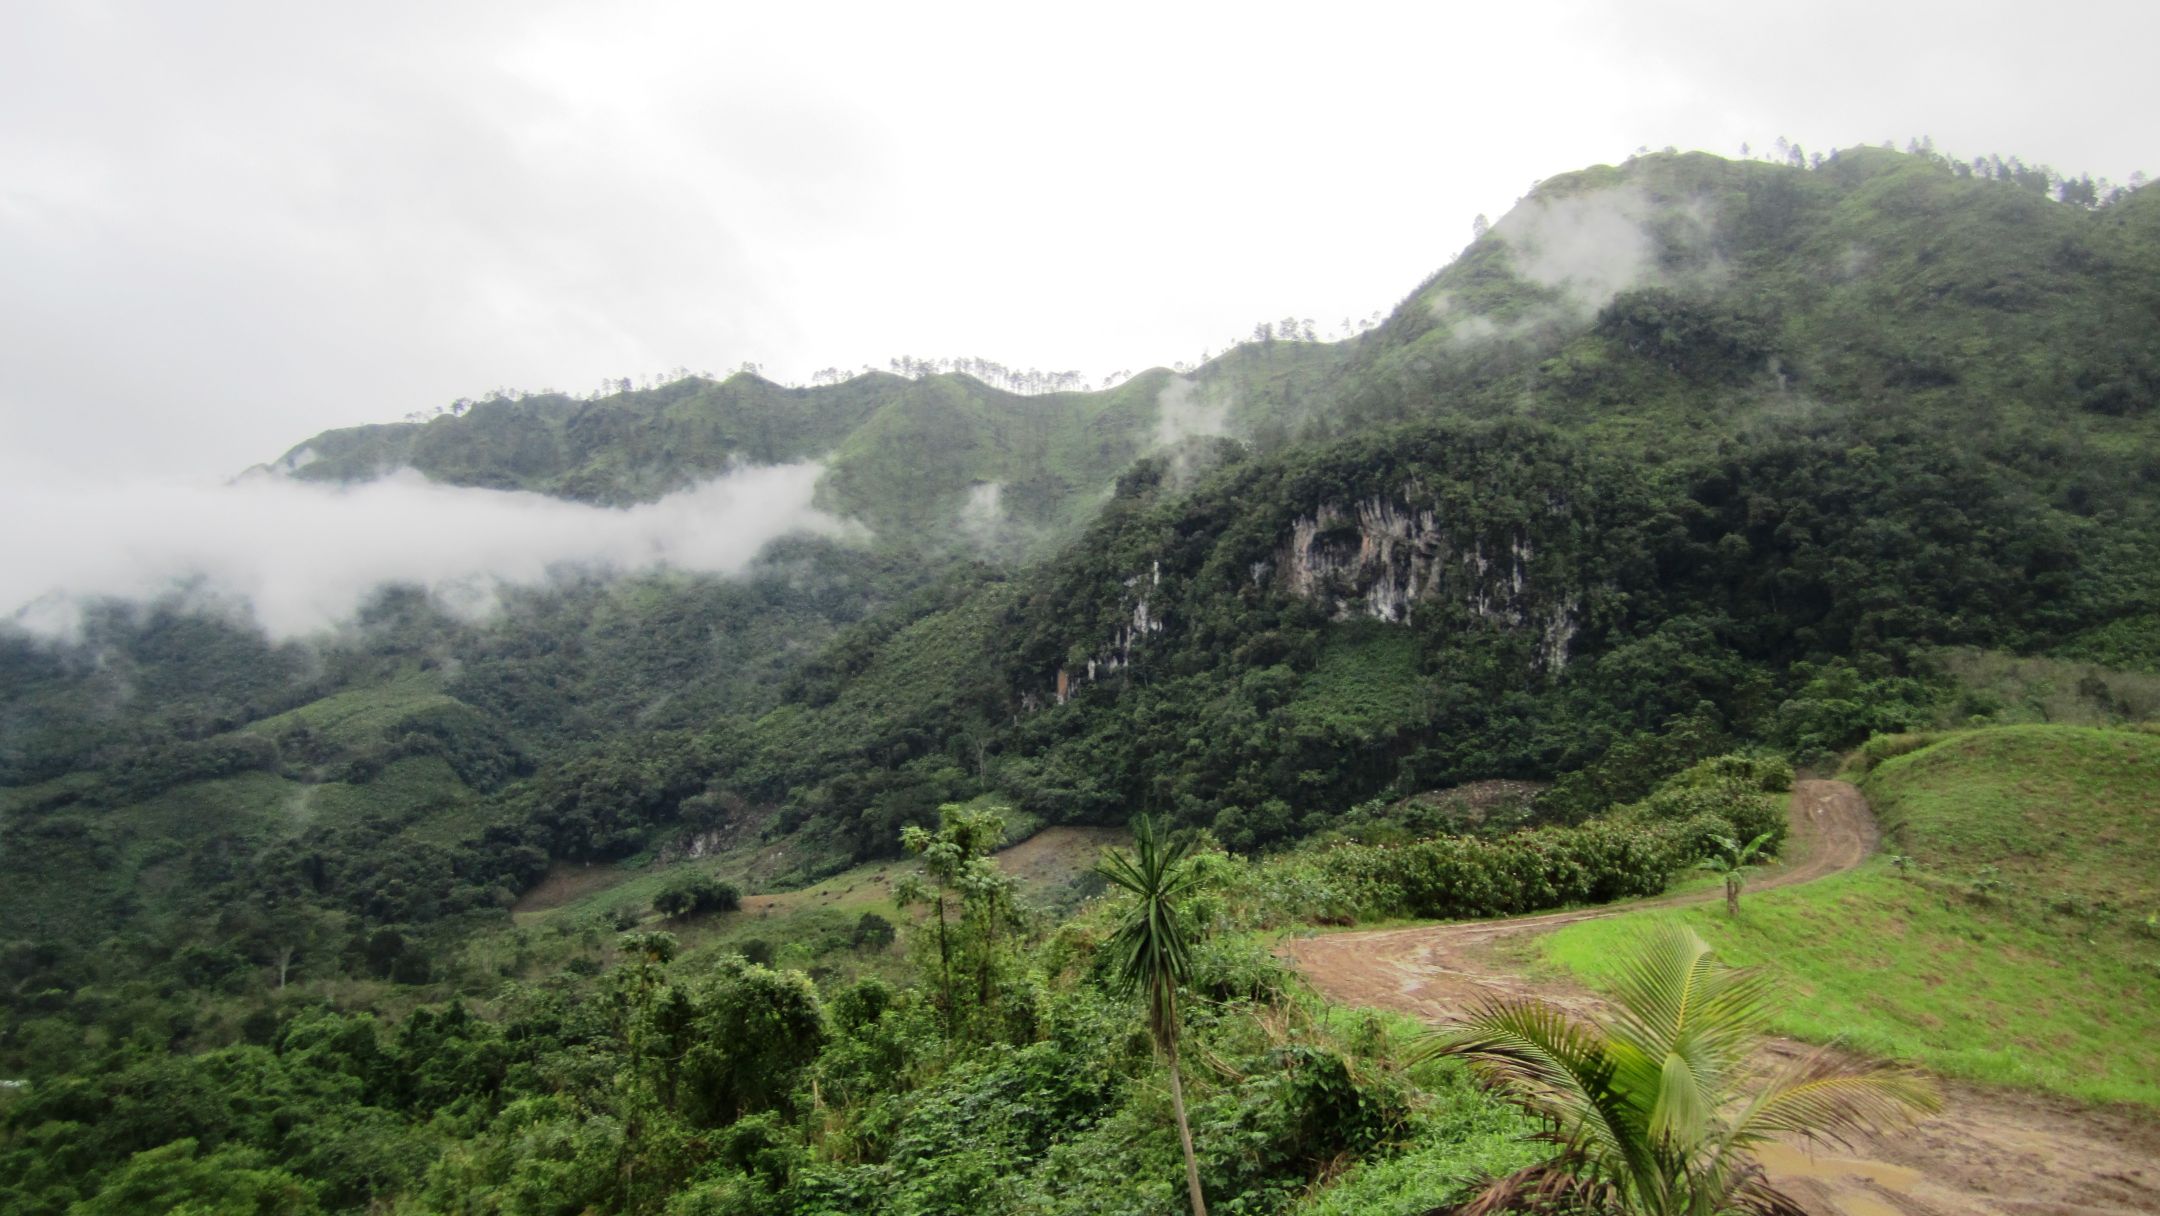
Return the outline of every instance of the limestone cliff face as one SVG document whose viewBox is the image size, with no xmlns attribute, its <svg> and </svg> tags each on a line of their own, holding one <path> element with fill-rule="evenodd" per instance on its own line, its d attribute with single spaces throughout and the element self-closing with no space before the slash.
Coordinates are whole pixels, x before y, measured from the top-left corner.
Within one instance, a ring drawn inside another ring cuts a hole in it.
<svg viewBox="0 0 2160 1216">
<path fill-rule="evenodd" d="M 1161 564 L 1157 560 L 1146 573 L 1133 575 L 1122 580 L 1131 604 L 1130 619 L 1119 625 L 1104 645 L 1081 665 L 1058 668 L 1052 694 L 1056 704 L 1064 704 L 1079 686 L 1096 680 L 1131 664 L 1134 646 L 1163 630 L 1162 613 L 1151 604 L 1161 584 Z M 1031 695 L 1023 697 L 1023 709 L 1035 709 L 1035 698 Z"/>
<path fill-rule="evenodd" d="M 1432 501 L 1414 482 L 1391 494 L 1376 494 L 1352 501 L 1325 501 L 1292 520 L 1270 557 L 1250 562 L 1244 571 L 1253 589 L 1266 588 L 1322 605 L 1337 620 L 1368 619 L 1405 626 L 1429 612 L 1441 618 L 1535 633 L 1538 666 L 1549 673 L 1563 670 L 1582 620 L 1585 584 L 1577 515 L 1560 493 L 1518 517 L 1450 520 L 1446 509 L 1417 503 Z M 1057 667 L 1050 687 L 1022 694 L 1023 710 L 1067 702 L 1078 689 L 1131 665 L 1137 651 L 1165 629 L 1167 593 L 1160 562 L 1123 579 L 1125 618 L 1086 653 Z"/>
<path fill-rule="evenodd" d="M 1256 584 L 1273 574 L 1287 593 L 1328 606 L 1338 621 L 1366 617 L 1388 623 L 1409 623 L 1420 610 L 1456 603 L 1478 620 L 1540 631 L 1540 654 L 1548 670 L 1563 668 L 1578 622 L 1580 592 L 1556 563 L 1540 561 L 1540 546 L 1529 525 L 1513 526 L 1497 536 L 1487 533 L 1464 534 L 1432 509 L 1409 506 L 1403 500 L 1375 495 L 1349 504 L 1321 503 L 1312 513 L 1296 518 L 1272 563 L 1256 563 L 1251 572 Z M 1555 504 L 1552 516 L 1565 515 L 1564 505 Z"/>
</svg>

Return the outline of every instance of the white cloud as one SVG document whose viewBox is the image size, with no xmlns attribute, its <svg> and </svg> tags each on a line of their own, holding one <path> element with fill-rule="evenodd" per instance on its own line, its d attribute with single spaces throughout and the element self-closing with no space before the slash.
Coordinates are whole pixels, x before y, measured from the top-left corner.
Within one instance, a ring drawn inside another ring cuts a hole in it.
<svg viewBox="0 0 2160 1216">
<path fill-rule="evenodd" d="M 1554 198 L 1538 196 L 1512 210 L 1493 230 L 1508 244 L 1515 273 L 1532 282 L 1561 291 L 1579 311 L 1594 312 L 1621 292 L 1644 283 L 1655 274 L 1658 246 L 1647 226 L 1655 213 L 1651 202 L 1639 191 L 1622 188 Z"/>
<path fill-rule="evenodd" d="M 1637 188 L 1622 186 L 1574 194 L 1535 196 L 1517 206 L 1491 232 L 1507 246 L 1513 271 L 1519 278 L 1556 292 L 1558 301 L 1503 320 L 1465 310 L 1450 293 L 1437 293 L 1428 304 L 1435 317 L 1448 326 L 1450 341 L 1459 347 L 1495 340 L 1512 340 L 1547 329 L 1582 324 L 1622 292 L 1642 287 L 1715 283 L 1727 272 L 1711 251 L 1713 217 L 1707 204 L 1698 201 L 1658 202 Z M 1681 271 L 1667 270 L 1664 257 L 1668 242 L 1682 248 Z"/>
<path fill-rule="evenodd" d="M 960 510 L 959 525 L 963 533 L 978 545 L 989 548 L 1005 539 L 1009 524 L 1002 508 L 1003 483 L 993 481 L 976 484 L 970 487 L 967 497 Z"/>
<path fill-rule="evenodd" d="M 1174 448 L 1189 439 L 1218 437 L 1228 434 L 1228 420 L 1232 404 L 1227 388 L 1205 387 L 1193 380 L 1182 376 L 1173 376 L 1162 386 L 1157 395 L 1158 414 L 1154 445 L 1159 448 Z"/>
<path fill-rule="evenodd" d="M 197 599 L 244 602 L 273 637 L 295 637 L 331 628 L 350 618 L 367 594 L 384 583 L 424 584 L 450 603 L 483 610 L 500 584 L 536 584 L 562 566 L 626 570 L 662 567 L 721 575 L 742 570 L 768 541 L 795 531 L 840 535 L 849 527 L 810 506 L 821 464 L 744 467 L 656 502 L 622 509 L 587 506 L 538 495 L 441 485 L 410 471 L 350 487 L 326 487 L 261 473 L 227 484 L 59 479 L 18 468 L 0 480 L 0 514 L 11 521 L 0 544 L 0 616 L 47 632 L 69 628 L 81 596 L 151 597 L 186 585 Z"/>
</svg>

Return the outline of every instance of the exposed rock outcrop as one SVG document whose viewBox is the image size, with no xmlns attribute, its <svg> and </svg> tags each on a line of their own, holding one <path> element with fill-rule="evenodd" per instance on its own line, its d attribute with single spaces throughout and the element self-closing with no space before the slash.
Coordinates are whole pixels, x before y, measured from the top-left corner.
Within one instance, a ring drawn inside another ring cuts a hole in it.
<svg viewBox="0 0 2160 1216">
<path fill-rule="evenodd" d="M 1578 559 L 1567 552 L 1567 539 L 1580 523 L 1559 495 L 1528 519 L 1496 525 L 1450 521 L 1438 507 L 1411 505 L 1428 497 L 1413 483 L 1396 495 L 1372 495 L 1348 504 L 1327 501 L 1294 520 L 1272 557 L 1247 563 L 1246 575 L 1254 589 L 1273 584 L 1286 594 L 1324 605 L 1335 620 L 1371 619 L 1392 624 L 1409 624 L 1423 612 L 1446 611 L 1507 629 L 1536 631 L 1538 667 L 1554 673 L 1564 668 L 1580 624 L 1584 582 Z M 1023 693 L 1020 707 L 1029 713 L 1046 703 L 1064 704 L 1082 687 L 1132 665 L 1136 649 L 1164 630 L 1159 560 L 1147 571 L 1123 579 L 1130 612 L 1087 658 L 1058 667 L 1051 688 Z"/>
<path fill-rule="evenodd" d="M 1461 534 L 1430 508 L 1413 507 L 1394 499 L 1374 495 L 1350 504 L 1322 503 L 1313 513 L 1296 518 L 1273 564 L 1255 564 L 1250 572 L 1257 584 L 1273 569 L 1287 593 L 1328 605 L 1335 619 L 1369 618 L 1390 623 L 1408 623 L 1422 607 L 1453 602 L 1479 620 L 1540 631 L 1540 654 L 1547 669 L 1563 668 L 1577 624 L 1580 594 L 1563 579 L 1541 574 L 1537 545 L 1526 525 L 1510 529 L 1503 535 Z"/>
<path fill-rule="evenodd" d="M 1151 601 L 1161 584 L 1161 564 L 1156 560 L 1146 574 L 1136 574 L 1123 580 L 1123 584 L 1133 598 L 1129 621 L 1121 624 L 1102 648 L 1076 668 L 1060 667 L 1056 674 L 1054 696 L 1056 704 L 1064 704 L 1078 687 L 1130 665 L 1134 646 L 1148 637 L 1163 632 L 1163 620 L 1159 611 L 1151 606 Z"/>
</svg>

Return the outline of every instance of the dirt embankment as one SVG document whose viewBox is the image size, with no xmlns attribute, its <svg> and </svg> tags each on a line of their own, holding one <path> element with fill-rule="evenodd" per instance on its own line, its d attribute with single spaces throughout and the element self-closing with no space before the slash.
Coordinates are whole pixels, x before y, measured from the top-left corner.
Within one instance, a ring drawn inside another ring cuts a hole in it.
<svg viewBox="0 0 2160 1216">
<path fill-rule="evenodd" d="M 1979 1216 L 1996 1213 L 2073 1216 L 2160 1212 L 2160 1118 L 2132 1109 L 2094 1109 L 2044 1095 L 1980 1087 L 1944 1079 L 1945 1112 L 1915 1128 L 1859 1139 L 1848 1148 L 1806 1150 L 1798 1144 L 1776 1146 L 1762 1155 L 1774 1181 L 1822 1216 Z M 1287 943 L 1281 951 L 1323 995 L 1340 1004 L 1384 1008 L 1436 1022 L 1464 1013 L 1490 996 L 1533 996 L 1591 1015 L 1602 1007 L 1596 996 L 1568 980 L 1526 977 L 1511 963 L 1528 939 L 1571 923 L 1648 908 L 1721 899 L 1722 891 L 1706 890 L 1605 908 L 1581 909 L 1520 918 L 1313 937 Z M 1791 863 L 1750 883 L 1752 890 L 1810 881 L 1856 866 L 1874 851 L 1880 838 L 1872 812 L 1857 788 L 1843 782 L 1813 780 L 1796 782 L 1791 803 Z M 1814 1050 L 1791 1040 L 1772 1040 L 1764 1050 L 1773 1059 Z"/>
</svg>

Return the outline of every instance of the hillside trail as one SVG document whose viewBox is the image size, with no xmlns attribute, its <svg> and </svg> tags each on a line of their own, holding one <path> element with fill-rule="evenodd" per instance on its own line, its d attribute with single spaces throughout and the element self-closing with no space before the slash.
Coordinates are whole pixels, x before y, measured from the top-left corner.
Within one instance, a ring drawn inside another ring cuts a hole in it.
<svg viewBox="0 0 2160 1216">
<path fill-rule="evenodd" d="M 2120 1213 L 2160 1213 L 2160 1117 L 2125 1107 L 2094 1108 L 2056 1097 L 1937 1078 L 1945 1099 L 1944 1112 L 1910 1129 L 1855 1137 L 1849 1146 L 1778 1143 L 1759 1154 L 1773 1181 L 1819 1216 L 1963 1216 L 2004 1212 L 2026 1216 L 2113 1216 Z M 1537 936 L 1583 920 L 1722 899 L 1722 889 L 1714 888 L 1615 905 L 1508 919 L 1322 935 L 1284 943 L 1280 950 L 1328 1000 L 1347 1006 L 1382 1008 L 1436 1023 L 1467 1012 L 1490 997 L 1538 997 L 1579 1015 L 1598 1016 L 1606 1007 L 1596 995 L 1568 978 L 1525 974 L 1519 961 Z M 1792 789 L 1789 852 L 1796 860 L 1749 883 L 1751 892 L 1810 881 L 1853 868 L 1868 857 L 1880 843 L 1875 818 L 1859 790 L 1844 781 L 1801 780 Z M 1792 1040 L 1771 1039 L 1762 1050 L 1768 1062 L 1788 1060 L 1817 1049 Z"/>
</svg>

